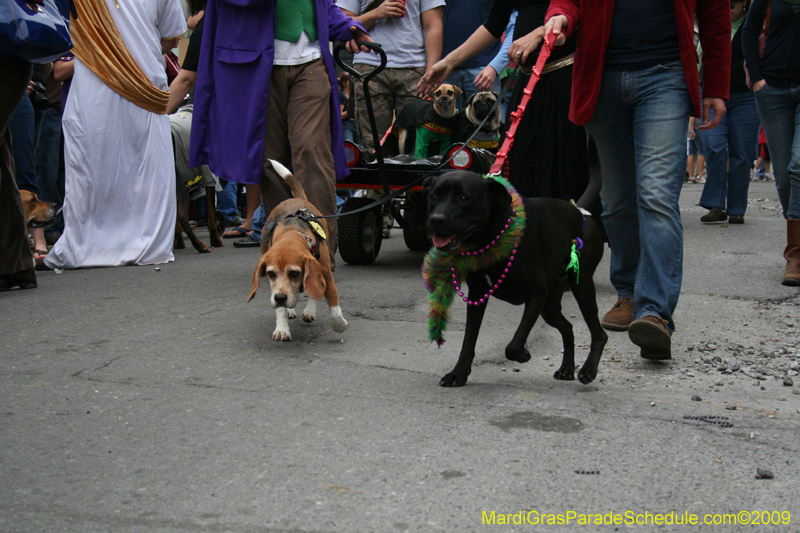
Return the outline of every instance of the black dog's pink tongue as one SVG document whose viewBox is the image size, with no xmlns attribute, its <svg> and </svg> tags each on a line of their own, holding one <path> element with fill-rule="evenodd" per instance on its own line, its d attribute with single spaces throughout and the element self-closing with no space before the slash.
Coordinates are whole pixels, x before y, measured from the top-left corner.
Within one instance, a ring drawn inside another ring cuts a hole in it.
<svg viewBox="0 0 800 533">
<path fill-rule="evenodd" d="M 432 236 L 432 241 L 435 247 L 440 248 L 445 246 L 455 238 L 452 236 L 448 237 L 444 237 L 437 235 Z"/>
</svg>

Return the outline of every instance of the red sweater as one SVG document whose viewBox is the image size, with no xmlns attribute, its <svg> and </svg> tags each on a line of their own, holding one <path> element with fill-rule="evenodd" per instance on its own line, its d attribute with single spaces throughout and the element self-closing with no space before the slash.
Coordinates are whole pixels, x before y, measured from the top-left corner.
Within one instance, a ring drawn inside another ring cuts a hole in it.
<svg viewBox="0 0 800 533">
<path fill-rule="evenodd" d="M 730 0 L 674 0 L 681 58 L 683 69 L 693 106 L 693 116 L 701 117 L 702 110 L 700 99 L 696 49 L 694 41 L 694 17 L 696 12 L 703 51 L 704 96 L 728 99 L 730 78 L 731 32 Z M 574 62 L 570 118 L 574 123 L 582 125 L 587 123 L 593 115 L 599 95 L 606 52 L 610 34 L 614 5 L 614 0 L 552 0 L 544 20 L 558 14 L 564 15 L 568 18 L 567 38 L 576 28 L 580 28 L 577 39 L 577 50 Z"/>
</svg>

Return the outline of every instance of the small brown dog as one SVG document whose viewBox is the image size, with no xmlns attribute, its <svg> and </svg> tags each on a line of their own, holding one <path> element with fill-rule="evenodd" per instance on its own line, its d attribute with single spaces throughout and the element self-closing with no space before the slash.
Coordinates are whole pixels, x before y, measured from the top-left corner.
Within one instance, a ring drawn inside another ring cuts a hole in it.
<svg viewBox="0 0 800 533">
<path fill-rule="evenodd" d="M 261 277 L 269 277 L 271 289 L 271 306 L 276 310 L 277 324 L 273 334 L 273 340 L 292 341 L 288 319 L 296 317 L 294 309 L 298 302 L 299 294 L 304 287 L 309 299 L 302 316 L 304 322 L 311 322 L 315 319 L 317 302 L 325 298 L 330 308 L 332 330 L 341 333 L 345 331 L 347 323 L 339 306 L 338 292 L 330 269 L 330 251 L 326 241 L 328 228 L 325 219 L 317 219 L 321 214 L 308 200 L 302 187 L 289 170 L 276 161 L 270 160 L 272 166 L 290 187 L 293 198 L 282 202 L 270 213 L 262 235 L 262 250 L 266 249 L 252 276 L 252 286 L 248 300 L 252 300 L 258 290 Z"/>
<path fill-rule="evenodd" d="M 29 228 L 42 228 L 50 226 L 55 223 L 55 218 L 57 211 L 54 204 L 40 200 L 36 194 L 26 190 L 20 190 L 20 194 L 22 199 L 26 215 L 26 221 Z"/>
<path fill-rule="evenodd" d="M 450 147 L 453 130 L 453 120 L 457 115 L 456 100 L 462 93 L 462 89 L 450 84 L 441 84 L 433 94 L 433 101 L 423 100 L 409 102 L 400 113 L 393 129 L 398 136 L 399 149 L 401 154 L 412 154 L 416 157 L 424 158 L 429 156 L 429 148 L 435 141 L 440 147 L 437 153 L 443 153 Z"/>
</svg>

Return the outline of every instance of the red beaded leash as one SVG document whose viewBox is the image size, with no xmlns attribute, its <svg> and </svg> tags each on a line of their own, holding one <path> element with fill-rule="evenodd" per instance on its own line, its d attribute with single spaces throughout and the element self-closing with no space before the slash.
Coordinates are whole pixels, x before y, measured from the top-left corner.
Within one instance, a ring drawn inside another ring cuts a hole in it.
<svg viewBox="0 0 800 533">
<path fill-rule="evenodd" d="M 532 74 L 526 87 L 523 91 L 523 96 L 517 110 L 511 113 L 511 125 L 506 133 L 504 141 L 501 147 L 497 152 L 495 161 L 490 170 L 489 175 L 502 175 L 504 165 L 514 141 L 514 137 L 518 126 L 533 92 L 535 86 L 540 78 L 542 70 L 553 49 L 553 44 L 556 38 L 555 34 L 551 32 L 544 39 L 540 53 L 536 63 L 532 69 Z"/>
</svg>

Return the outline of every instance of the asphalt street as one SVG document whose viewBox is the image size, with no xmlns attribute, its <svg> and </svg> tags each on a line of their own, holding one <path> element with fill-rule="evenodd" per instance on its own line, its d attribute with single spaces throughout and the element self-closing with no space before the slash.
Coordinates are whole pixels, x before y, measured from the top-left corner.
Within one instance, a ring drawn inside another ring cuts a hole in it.
<svg viewBox="0 0 800 533">
<path fill-rule="evenodd" d="M 457 304 L 444 348 L 436 350 L 425 340 L 427 303 L 420 272 L 423 253 L 407 251 L 397 227 L 372 266 L 349 266 L 339 259 L 335 276 L 348 329 L 343 335 L 330 330 L 328 310 L 321 305 L 315 323 L 291 322 L 293 341 L 282 343 L 270 338 L 276 322 L 264 289 L 248 304 L 249 283 L 260 252 L 227 245 L 208 254 L 178 249 L 173 264 L 40 273 L 38 289 L 0 294 L 0 532 L 317 532 L 624 531 L 800 531 L 800 338 L 800 289 L 781 286 L 785 229 L 773 183 L 752 183 L 745 225 L 701 224 L 700 185 L 686 184 L 681 198 L 685 239 L 683 291 L 677 308 L 672 361 L 654 364 L 641 358 L 625 332 L 610 332 L 597 380 L 590 385 L 553 380 L 562 353 L 559 334 L 540 320 L 528 339 L 533 359 L 524 365 L 506 361 L 502 354 L 521 316 L 521 308 L 491 300 L 478 343 L 476 362 L 466 387 L 442 389 L 437 382 L 455 363 L 463 335 L 465 307 Z M 574 324 L 579 362 L 587 356 L 589 333 L 569 292 L 564 297 L 565 316 Z M 601 315 L 617 300 L 608 278 L 608 249 L 595 278 Z M 774 479 L 757 479 L 757 469 L 769 470 Z M 656 514 L 673 525 L 654 526 Z M 697 516 L 695 526 L 673 524 Z M 570 525 L 540 525 L 560 518 Z M 777 521 L 781 525 L 741 525 Z"/>
</svg>

